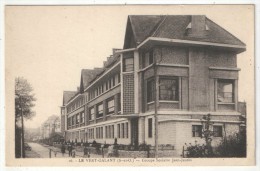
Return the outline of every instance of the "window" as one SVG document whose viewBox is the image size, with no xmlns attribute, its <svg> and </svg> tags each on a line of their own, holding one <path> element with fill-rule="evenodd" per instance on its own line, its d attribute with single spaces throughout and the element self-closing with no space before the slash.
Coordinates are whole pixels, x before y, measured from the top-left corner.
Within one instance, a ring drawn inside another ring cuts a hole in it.
<svg viewBox="0 0 260 171">
<path fill-rule="evenodd" d="M 148 62 L 150 66 L 153 62 L 153 51 L 150 51 L 149 54 L 149 59 Z"/>
<path fill-rule="evenodd" d="M 119 93 L 118 96 L 118 112 L 121 112 L 121 93 Z"/>
<path fill-rule="evenodd" d="M 90 139 L 94 139 L 95 138 L 94 135 L 94 128 L 91 128 L 89 131 L 89 137 Z"/>
<path fill-rule="evenodd" d="M 222 137 L 222 126 L 213 126 L 213 136 L 216 137 Z"/>
<path fill-rule="evenodd" d="M 89 120 L 93 120 L 94 119 L 94 115 L 95 111 L 94 113 L 94 107 L 90 108 L 90 111 Z"/>
<path fill-rule="evenodd" d="M 114 125 L 112 125 L 112 138 L 114 138 Z"/>
<path fill-rule="evenodd" d="M 115 76 L 113 76 L 112 79 L 112 85 L 114 88 L 115 84 Z"/>
<path fill-rule="evenodd" d="M 160 92 L 159 98 L 160 100 L 164 100 L 177 101 L 179 100 L 178 93 L 178 80 L 177 78 L 171 79 L 162 78 L 161 80 L 160 78 L 160 83 L 159 94 Z"/>
<path fill-rule="evenodd" d="M 119 75 L 118 73 L 118 83 L 120 83 L 121 77 L 120 73 Z"/>
<path fill-rule="evenodd" d="M 74 121 L 74 116 L 72 116 L 72 126 L 73 126 L 75 122 Z"/>
<path fill-rule="evenodd" d="M 110 114 L 114 113 L 115 109 L 115 106 L 114 99 L 112 99 L 108 101 L 108 114 Z"/>
<path fill-rule="evenodd" d="M 192 137 L 201 137 L 202 135 L 202 125 L 192 125 Z"/>
<path fill-rule="evenodd" d="M 117 124 L 117 128 L 118 138 L 122 137 L 120 135 L 120 124 Z"/>
<path fill-rule="evenodd" d="M 111 79 L 109 79 L 108 82 L 108 87 L 110 90 L 111 86 Z"/>
<path fill-rule="evenodd" d="M 124 61 L 123 70 L 124 72 L 128 72 L 133 71 L 134 67 L 134 58 L 130 57 L 132 58 L 125 58 Z"/>
<path fill-rule="evenodd" d="M 79 124 L 80 122 L 80 115 L 78 113 L 76 116 L 76 124 Z"/>
<path fill-rule="evenodd" d="M 125 138 L 124 125 L 124 123 L 121 124 L 121 130 L 122 128 L 121 133 L 122 134 L 121 138 Z"/>
<path fill-rule="evenodd" d="M 96 138 L 98 139 L 102 139 L 103 137 L 103 127 L 99 127 L 97 128 L 96 129 Z"/>
<path fill-rule="evenodd" d="M 152 131 L 153 133 L 152 128 L 153 130 L 152 125 L 152 118 L 149 118 L 148 121 L 148 137 L 151 138 L 152 138 Z"/>
<path fill-rule="evenodd" d="M 101 94 L 102 93 L 101 88 L 101 86 L 99 86 L 98 90 L 98 94 Z"/>
<path fill-rule="evenodd" d="M 100 134 L 101 134 L 100 138 L 103 138 L 103 127 L 101 127 Z"/>
<path fill-rule="evenodd" d="M 94 128 L 90 128 L 92 129 L 88 129 L 89 140 L 90 139 L 94 139 Z"/>
<path fill-rule="evenodd" d="M 71 125 L 71 118 L 68 118 L 67 123 L 68 127 L 72 126 Z"/>
<path fill-rule="evenodd" d="M 106 135 L 105 134 L 106 138 L 114 138 L 114 125 L 108 125 L 110 126 L 105 126 L 105 133 Z"/>
<path fill-rule="evenodd" d="M 128 122 L 126 122 L 125 125 L 125 138 L 128 138 Z"/>
<path fill-rule="evenodd" d="M 108 126 L 108 138 L 111 138 L 111 126 Z"/>
<path fill-rule="evenodd" d="M 155 100 L 155 92 L 156 94 L 155 89 L 155 82 L 152 78 L 152 80 L 147 81 L 147 102 L 151 102 Z"/>
<path fill-rule="evenodd" d="M 103 117 L 103 104 L 99 104 L 97 108 L 97 118 Z"/>
<path fill-rule="evenodd" d="M 218 80 L 218 82 L 217 86 L 218 84 L 217 88 L 218 86 L 217 93 L 217 100 L 218 102 L 227 103 L 233 103 L 234 101 L 233 95 L 234 89 L 233 91 L 234 87 L 234 81 L 232 80 Z"/>
<path fill-rule="evenodd" d="M 105 83 L 106 89 L 107 91 L 108 89 L 108 82 Z"/>
<path fill-rule="evenodd" d="M 105 126 L 105 137 L 108 138 L 108 128 L 109 127 Z"/>
<path fill-rule="evenodd" d="M 84 123 L 85 122 L 84 113 L 83 111 L 81 114 L 81 123 Z"/>
</svg>

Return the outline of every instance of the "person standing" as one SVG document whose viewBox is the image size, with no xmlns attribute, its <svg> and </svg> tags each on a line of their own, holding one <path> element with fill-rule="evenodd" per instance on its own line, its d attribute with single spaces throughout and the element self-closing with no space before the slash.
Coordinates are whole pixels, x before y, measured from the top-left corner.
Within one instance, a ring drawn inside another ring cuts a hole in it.
<svg viewBox="0 0 260 171">
<path fill-rule="evenodd" d="M 114 145 L 110 145 L 108 148 L 108 156 L 106 157 L 112 157 L 114 152 Z"/>
<path fill-rule="evenodd" d="M 71 143 L 68 147 L 69 155 L 70 158 L 72 155 L 72 146 Z"/>
<path fill-rule="evenodd" d="M 72 146 L 72 150 L 71 155 L 72 153 L 72 158 L 75 158 L 76 154 L 76 147 Z"/>
<path fill-rule="evenodd" d="M 87 146 L 85 146 L 84 149 L 84 157 L 88 157 L 89 159 L 90 155 L 89 150 Z"/>
<path fill-rule="evenodd" d="M 64 143 L 62 143 L 61 150 L 62 156 L 64 156 L 65 151 L 65 147 Z"/>
</svg>

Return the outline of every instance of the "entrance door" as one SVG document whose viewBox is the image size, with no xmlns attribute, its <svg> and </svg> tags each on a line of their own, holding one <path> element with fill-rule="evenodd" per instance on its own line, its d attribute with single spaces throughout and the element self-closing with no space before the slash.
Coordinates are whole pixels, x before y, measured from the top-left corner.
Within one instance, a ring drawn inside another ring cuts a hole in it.
<svg viewBox="0 0 260 171">
<path fill-rule="evenodd" d="M 136 119 L 132 119 L 131 122 L 131 144 L 134 145 L 138 145 L 138 118 L 134 118 Z"/>
</svg>

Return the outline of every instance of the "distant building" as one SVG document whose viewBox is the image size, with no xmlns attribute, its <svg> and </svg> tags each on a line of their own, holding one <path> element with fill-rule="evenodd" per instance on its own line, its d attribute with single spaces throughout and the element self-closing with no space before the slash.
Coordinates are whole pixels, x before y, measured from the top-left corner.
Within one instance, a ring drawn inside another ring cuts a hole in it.
<svg viewBox="0 0 260 171">
<path fill-rule="evenodd" d="M 51 116 L 42 124 L 41 129 L 41 135 L 43 139 L 51 138 L 50 137 L 53 132 L 54 133 L 61 133 L 61 122 L 60 117 L 56 115 L 53 115 Z"/>
<path fill-rule="evenodd" d="M 61 110 L 65 127 L 66 140 L 75 141 L 86 141 L 90 142 L 94 140 L 99 143 L 113 143 L 116 137 L 118 144 L 138 144 L 145 143 L 155 146 L 155 133 L 156 117 L 158 122 L 158 144 L 170 144 L 174 146 L 179 157 L 184 144 L 196 141 L 201 144 L 204 139 L 201 139 L 203 126 L 201 121 L 204 115 L 211 114 L 213 136 L 212 146 L 216 145 L 225 136 L 231 135 L 239 131 L 239 127 L 241 123 L 241 114 L 238 109 L 238 79 L 240 70 L 237 66 L 237 55 L 246 49 L 244 43 L 205 16 L 176 16 L 172 15 L 164 16 L 137 16 L 128 16 L 123 50 L 114 50 L 112 56 L 108 57 L 102 68 L 88 69 L 83 69 L 81 73 L 79 91 L 71 93 L 68 101 L 67 93 L 64 94 Z"/>
<path fill-rule="evenodd" d="M 65 106 L 70 99 L 78 92 L 74 91 L 64 91 L 63 94 L 63 99 L 61 109 L 61 133 L 63 136 L 64 138 L 65 136 L 66 124 L 66 120 L 65 116 L 66 118 L 65 112 L 66 114 L 65 108 L 66 110 Z"/>
</svg>

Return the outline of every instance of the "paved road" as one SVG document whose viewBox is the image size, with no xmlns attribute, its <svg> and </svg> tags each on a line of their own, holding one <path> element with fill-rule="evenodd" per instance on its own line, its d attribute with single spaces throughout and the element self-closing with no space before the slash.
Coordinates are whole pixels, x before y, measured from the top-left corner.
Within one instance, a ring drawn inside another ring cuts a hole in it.
<svg viewBox="0 0 260 171">
<path fill-rule="evenodd" d="M 30 155 L 30 153 L 34 152 L 38 154 L 40 158 L 49 158 L 49 156 L 50 146 L 48 149 L 48 146 L 44 146 L 40 144 L 36 143 L 29 143 L 28 143 L 30 147 L 31 145 L 32 150 L 33 151 L 28 153 L 27 151 L 27 153 L 28 155 L 26 156 L 31 157 L 35 157 L 35 155 L 33 156 Z M 56 151 L 56 158 L 69 157 L 68 154 L 64 154 L 64 156 L 62 156 L 62 154 L 57 150 L 59 149 L 54 149 L 56 150 L 52 150 L 51 153 L 51 157 L 54 158 L 55 156 L 55 152 L 53 151 Z"/>
<path fill-rule="evenodd" d="M 32 143 L 27 143 L 30 145 L 32 149 L 32 151 L 26 151 L 26 157 L 29 158 L 49 158 L 49 152 L 51 148 L 51 157 L 54 158 L 69 158 L 69 157 L 67 149 L 66 152 L 63 157 L 62 154 L 60 151 L 60 149 L 50 146 L 31 142 Z M 76 158 L 82 158 L 83 156 L 83 152 L 76 152 Z M 91 154 L 90 157 L 93 158 L 99 158 L 103 157 L 101 155 Z M 56 151 L 56 155 L 55 157 L 55 153 Z"/>
</svg>

